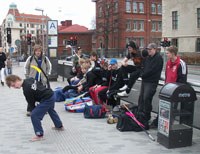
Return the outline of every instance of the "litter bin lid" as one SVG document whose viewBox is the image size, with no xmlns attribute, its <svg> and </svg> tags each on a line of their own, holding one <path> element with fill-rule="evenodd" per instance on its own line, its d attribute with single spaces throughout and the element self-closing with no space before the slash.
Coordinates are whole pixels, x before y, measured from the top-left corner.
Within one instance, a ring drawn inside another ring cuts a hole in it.
<svg viewBox="0 0 200 154">
<path fill-rule="evenodd" d="M 168 83 L 166 84 L 161 88 L 159 96 L 160 99 L 164 99 L 169 101 L 178 102 L 192 102 L 198 99 L 196 97 L 196 92 L 194 90 L 191 86 L 187 84 L 175 83 Z"/>
</svg>

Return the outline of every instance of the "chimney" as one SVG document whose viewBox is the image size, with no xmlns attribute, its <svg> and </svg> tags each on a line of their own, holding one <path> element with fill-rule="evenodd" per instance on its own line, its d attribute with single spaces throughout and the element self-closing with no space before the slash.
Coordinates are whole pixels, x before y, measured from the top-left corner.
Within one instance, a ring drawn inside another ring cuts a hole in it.
<svg viewBox="0 0 200 154">
<path fill-rule="evenodd" d="M 67 27 L 72 26 L 72 20 L 64 20 L 66 21 L 61 21 L 62 26 L 63 26 Z"/>
</svg>

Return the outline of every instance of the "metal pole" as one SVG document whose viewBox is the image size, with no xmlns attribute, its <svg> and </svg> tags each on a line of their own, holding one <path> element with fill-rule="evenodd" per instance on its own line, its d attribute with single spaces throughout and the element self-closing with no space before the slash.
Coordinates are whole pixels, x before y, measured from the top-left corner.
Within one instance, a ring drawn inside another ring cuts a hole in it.
<svg viewBox="0 0 200 154">
<path fill-rule="evenodd" d="M 164 58 L 163 70 L 165 70 L 166 62 L 166 47 L 164 47 L 164 56 L 163 60 Z"/>
<path fill-rule="evenodd" d="M 42 38 L 43 42 L 42 40 L 43 53 L 44 53 L 44 20 L 43 9 L 42 11 Z"/>
</svg>

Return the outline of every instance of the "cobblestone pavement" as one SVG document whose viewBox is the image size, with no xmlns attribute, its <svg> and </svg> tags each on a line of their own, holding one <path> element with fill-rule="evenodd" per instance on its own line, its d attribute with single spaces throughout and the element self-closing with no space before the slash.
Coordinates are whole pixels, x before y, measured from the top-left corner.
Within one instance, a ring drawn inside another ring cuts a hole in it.
<svg viewBox="0 0 200 154">
<path fill-rule="evenodd" d="M 189 147 L 172 149 L 167 149 L 156 142 L 151 141 L 144 132 L 119 132 L 116 128 L 116 124 L 107 124 L 105 119 L 84 119 L 82 113 L 69 113 L 64 110 L 64 102 L 56 103 L 56 110 L 60 116 L 65 128 L 65 131 L 55 131 L 50 128 L 54 125 L 47 114 L 42 121 L 45 134 L 45 140 L 32 143 L 28 141 L 34 134 L 30 118 L 26 116 L 26 103 L 21 90 L 9 88 L 6 86 L 2 87 L 0 84 L 0 95 L 1 93 L 0 102 L 0 154 L 134 154 L 148 154 L 157 153 L 162 154 L 166 153 L 179 154 L 195 154 L 200 153 L 200 130 L 194 129 L 193 140 L 193 145 Z M 23 77 L 23 66 L 14 66 L 13 73 Z M 56 82 L 50 82 L 53 89 L 57 87 L 63 87 L 65 83 L 60 80 Z M 151 134 L 156 137 L 157 130 L 150 130 Z"/>
</svg>

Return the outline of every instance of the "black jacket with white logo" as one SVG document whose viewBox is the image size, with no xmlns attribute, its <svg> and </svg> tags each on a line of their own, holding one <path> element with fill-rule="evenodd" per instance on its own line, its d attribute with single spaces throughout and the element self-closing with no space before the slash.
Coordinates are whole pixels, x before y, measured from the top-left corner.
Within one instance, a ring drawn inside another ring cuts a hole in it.
<svg viewBox="0 0 200 154">
<path fill-rule="evenodd" d="M 30 79 L 25 79 L 23 82 L 22 86 L 24 95 L 29 105 L 33 108 L 35 107 L 35 102 L 40 102 L 42 100 L 50 98 L 54 94 L 52 90 L 48 88 L 47 88 L 40 82 L 39 82 L 32 78 L 28 78 Z"/>
</svg>

